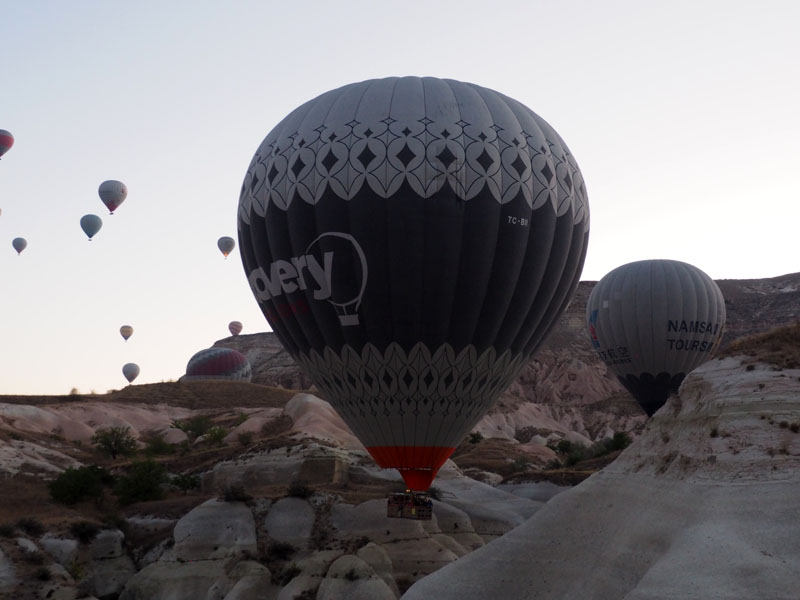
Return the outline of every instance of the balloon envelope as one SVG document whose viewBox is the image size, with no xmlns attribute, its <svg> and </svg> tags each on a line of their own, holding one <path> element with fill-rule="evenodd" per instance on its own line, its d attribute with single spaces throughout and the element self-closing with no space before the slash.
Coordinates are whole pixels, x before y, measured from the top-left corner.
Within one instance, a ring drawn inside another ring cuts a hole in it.
<svg viewBox="0 0 800 600">
<path fill-rule="evenodd" d="M 240 334 L 243 328 L 242 323 L 238 321 L 231 321 L 228 326 L 229 331 L 231 335 L 235 336 Z"/>
<path fill-rule="evenodd" d="M 101 200 L 109 210 L 110 214 L 114 214 L 114 212 L 122 203 L 126 199 L 128 192 L 126 185 L 120 181 L 114 180 L 108 180 L 101 183 L 98 189 L 98 193 Z"/>
<path fill-rule="evenodd" d="M 569 302 L 582 270 L 589 230 L 587 195 L 579 168 L 562 139 L 544 120 L 516 100 L 477 85 L 433 78 L 404 77 L 365 81 L 330 91 L 296 109 L 267 135 L 250 163 L 241 191 L 238 220 L 240 253 L 251 288 L 275 334 L 382 467 L 398 468 L 411 489 L 426 489 L 444 461 L 521 370 Z"/>
<path fill-rule="evenodd" d="M 224 236 L 219 238 L 217 244 L 219 249 L 226 258 L 235 247 L 235 241 L 232 237 Z"/>
<path fill-rule="evenodd" d="M 80 225 L 85 234 L 88 236 L 89 241 L 91 241 L 92 237 L 102 228 L 102 220 L 99 216 L 92 214 L 86 214 L 80 220 Z"/>
<path fill-rule="evenodd" d="M 14 142 L 14 138 L 12 134 L 6 130 L 0 128 L 0 158 L 13 146 Z"/>
<path fill-rule="evenodd" d="M 134 363 L 126 363 L 122 368 L 122 373 L 129 383 L 136 379 L 140 372 L 140 369 L 138 365 Z"/>
<path fill-rule="evenodd" d="M 726 315 L 724 299 L 718 285 L 701 270 L 684 262 L 669 260 L 646 260 L 627 264 L 615 269 L 602 278 L 591 292 L 586 309 L 587 326 L 591 342 L 598 355 L 650 416 L 663 405 L 671 393 L 677 393 L 680 384 L 688 373 L 707 360 L 720 343 L 723 333 Z"/>
<path fill-rule="evenodd" d="M 19 255 L 27 246 L 27 241 L 23 238 L 19 237 L 12 240 L 12 245 Z"/>
<path fill-rule="evenodd" d="M 252 373 L 250 363 L 244 355 L 232 349 L 217 347 L 213 347 L 198 352 L 191 357 L 187 365 L 186 373 L 182 379 L 188 381 L 210 379 L 219 379 L 250 382 Z"/>
<path fill-rule="evenodd" d="M 120 333 L 123 338 L 127 341 L 130 338 L 134 331 L 132 326 L 128 325 L 124 325 L 120 327 Z"/>
</svg>

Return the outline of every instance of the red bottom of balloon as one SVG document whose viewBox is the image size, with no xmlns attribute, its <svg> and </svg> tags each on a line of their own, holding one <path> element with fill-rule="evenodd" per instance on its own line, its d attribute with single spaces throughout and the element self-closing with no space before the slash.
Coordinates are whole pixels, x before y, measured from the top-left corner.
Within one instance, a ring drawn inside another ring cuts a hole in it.
<svg viewBox="0 0 800 600">
<path fill-rule="evenodd" d="M 380 467 L 387 468 L 395 468 L 400 472 L 408 488 L 417 491 L 424 491 L 429 488 L 439 469 L 454 451 L 455 447 L 391 446 L 374 446 L 366 448 Z"/>
</svg>

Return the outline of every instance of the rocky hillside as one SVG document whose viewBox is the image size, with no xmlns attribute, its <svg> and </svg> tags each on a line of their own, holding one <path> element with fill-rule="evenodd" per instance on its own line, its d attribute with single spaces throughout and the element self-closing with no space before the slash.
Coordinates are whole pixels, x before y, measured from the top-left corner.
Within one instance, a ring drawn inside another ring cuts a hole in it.
<svg viewBox="0 0 800 600">
<path fill-rule="evenodd" d="M 483 435 L 525 442 L 554 435 L 576 434 L 586 442 L 603 438 L 613 431 L 636 431 L 645 422 L 643 412 L 594 354 L 585 331 L 585 305 L 596 282 L 581 282 L 570 305 L 542 347 L 521 374 L 519 378 L 502 396 L 476 429 Z M 800 318 L 800 272 L 770 279 L 750 280 L 721 280 L 717 281 L 726 299 L 727 323 L 724 345 L 742 336 L 768 330 Z M 271 332 L 226 338 L 214 345 L 233 348 L 245 354 L 253 366 L 254 382 L 293 389 L 310 389 L 313 385 L 300 371 Z"/>
<path fill-rule="evenodd" d="M 503 537 L 418 582 L 403 596 L 403 600 L 476 600 L 486 598 L 558 600 L 575 597 L 590 600 L 649 600 L 671 598 L 686 600 L 795 599 L 800 585 L 800 553 L 797 498 L 800 490 L 800 371 L 762 362 L 759 349 L 742 348 L 746 357 L 737 355 L 708 362 L 688 376 L 679 394 L 654 416 L 641 435 L 615 462 L 574 488 L 556 497 L 524 524 Z M 798 339 L 796 330 L 794 340 L 796 355 Z"/>
</svg>

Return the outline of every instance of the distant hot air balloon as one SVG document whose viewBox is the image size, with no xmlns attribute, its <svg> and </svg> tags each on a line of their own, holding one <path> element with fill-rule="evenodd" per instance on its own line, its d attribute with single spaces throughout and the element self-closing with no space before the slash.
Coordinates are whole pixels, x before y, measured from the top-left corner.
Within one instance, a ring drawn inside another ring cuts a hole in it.
<svg viewBox="0 0 800 600">
<path fill-rule="evenodd" d="M 134 363 L 126 363 L 122 368 L 122 372 L 125 377 L 129 383 L 136 379 L 140 372 L 140 369 L 138 365 Z"/>
<path fill-rule="evenodd" d="M 217 245 L 226 259 L 235 246 L 235 242 L 233 238 L 227 236 L 219 237 Z"/>
<path fill-rule="evenodd" d="M 19 237 L 12 240 L 12 244 L 13 248 L 17 251 L 18 255 L 27 247 L 27 241 L 23 238 Z"/>
<path fill-rule="evenodd" d="M 86 214 L 80 220 L 80 225 L 85 234 L 88 236 L 88 240 L 91 241 L 93 236 L 102 228 L 102 220 L 99 216 L 92 214 Z"/>
<path fill-rule="evenodd" d="M 231 321 L 228 326 L 229 332 L 230 330 L 231 335 L 236 336 L 240 334 L 243 328 L 242 322 L 237 321 Z"/>
<path fill-rule="evenodd" d="M 126 341 L 130 338 L 134 331 L 132 326 L 128 325 L 124 325 L 120 327 L 120 333 L 121 335 L 124 339 Z"/>
<path fill-rule="evenodd" d="M 589 233 L 589 210 L 582 174 L 565 144 L 549 124 L 516 100 L 478 85 L 434 78 L 404 77 L 365 81 L 327 92 L 295 109 L 266 136 L 250 164 L 241 189 L 238 218 L 240 252 L 251 289 L 275 334 L 382 467 L 399 469 L 410 489 L 427 490 L 438 469 L 517 375 L 557 321 L 573 295 L 583 265 Z"/>
<path fill-rule="evenodd" d="M 724 299 L 718 285 L 701 270 L 687 263 L 671 260 L 644 260 L 617 267 L 601 279 L 591 292 L 586 309 L 587 324 L 591 342 L 597 354 L 632 394 L 648 415 L 654 414 L 678 388 L 687 374 L 707 360 L 720 343 L 725 325 L 726 313 Z"/>
<path fill-rule="evenodd" d="M 188 362 L 185 375 L 180 379 L 184 381 L 217 379 L 250 382 L 251 378 L 251 365 L 245 356 L 235 350 L 219 347 L 213 347 L 196 352 Z"/>
<path fill-rule="evenodd" d="M 101 200 L 109 210 L 110 214 L 114 214 L 114 212 L 122 203 L 126 199 L 128 192 L 126 185 L 120 181 L 114 180 L 107 180 L 100 184 L 98 191 Z"/>
<path fill-rule="evenodd" d="M 0 158 L 13 146 L 14 142 L 14 138 L 12 134 L 6 130 L 0 128 Z"/>
</svg>

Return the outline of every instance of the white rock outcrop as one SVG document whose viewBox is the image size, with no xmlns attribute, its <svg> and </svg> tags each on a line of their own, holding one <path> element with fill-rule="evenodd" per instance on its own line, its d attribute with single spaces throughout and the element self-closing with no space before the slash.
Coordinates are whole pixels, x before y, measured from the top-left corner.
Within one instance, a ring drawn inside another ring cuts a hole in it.
<svg viewBox="0 0 800 600">
<path fill-rule="evenodd" d="M 736 357 L 710 362 L 687 376 L 678 397 L 672 398 L 651 420 L 642 436 L 608 467 L 572 489 L 558 494 L 522 526 L 413 585 L 402 599 L 473 600 L 486 598 L 554 600 L 577 598 L 584 600 L 751 600 L 755 598 L 782 600 L 797 598 L 800 581 L 800 436 L 791 424 L 800 424 L 800 370 L 779 371 L 765 365 L 747 371 Z"/>
<path fill-rule="evenodd" d="M 227 502 L 215 498 L 207 501 L 193 509 L 177 522 L 174 529 L 174 559 L 188 561 L 225 558 L 231 556 L 237 556 L 248 553 L 254 556 L 257 552 L 257 544 L 255 523 L 252 511 L 242 502 Z"/>
<path fill-rule="evenodd" d="M 392 590 L 373 570 L 366 562 L 354 555 L 344 555 L 333 563 L 321 583 L 316 596 L 317 600 L 396 600 L 396 595 Z"/>
</svg>

